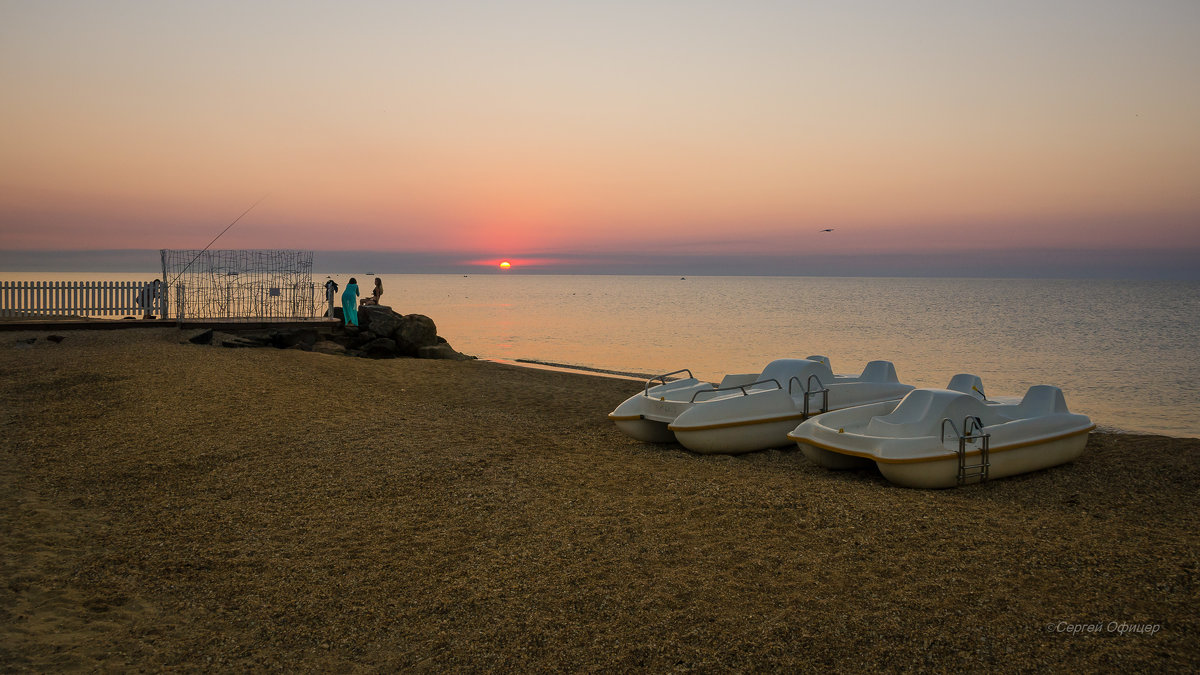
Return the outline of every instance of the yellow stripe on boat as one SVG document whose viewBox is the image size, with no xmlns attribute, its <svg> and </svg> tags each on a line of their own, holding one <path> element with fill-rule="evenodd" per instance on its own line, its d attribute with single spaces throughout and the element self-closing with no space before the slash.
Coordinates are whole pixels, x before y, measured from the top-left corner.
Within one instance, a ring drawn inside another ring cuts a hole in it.
<svg viewBox="0 0 1200 675">
<path fill-rule="evenodd" d="M 748 420 L 683 427 L 680 427 L 673 424 L 668 425 L 668 429 L 672 431 L 682 431 L 686 432 L 708 430 L 770 423 L 793 420 L 804 420 L 806 416 L 802 413 L 788 415 Z"/>
</svg>

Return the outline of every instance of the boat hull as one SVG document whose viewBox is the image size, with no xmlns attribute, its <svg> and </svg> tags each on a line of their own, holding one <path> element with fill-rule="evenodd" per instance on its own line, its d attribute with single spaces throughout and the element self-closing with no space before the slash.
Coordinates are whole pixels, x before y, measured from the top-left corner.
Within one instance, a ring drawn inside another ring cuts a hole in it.
<svg viewBox="0 0 1200 675">
<path fill-rule="evenodd" d="M 849 470 L 869 468 L 875 465 L 874 461 L 868 458 L 843 454 L 815 446 L 807 443 L 799 442 L 799 447 L 805 458 L 817 465 L 827 469 L 836 470 Z"/>
<path fill-rule="evenodd" d="M 775 359 L 759 374 L 727 374 L 717 386 L 691 378 L 650 386 L 675 372 L 648 380 L 643 392 L 630 397 L 609 414 L 609 418 L 624 433 L 638 440 L 659 443 L 678 442 L 690 451 L 702 454 L 738 454 L 790 445 L 789 432 L 805 419 L 825 411 L 884 401 L 897 401 L 914 388 L 897 380 L 894 365 L 885 361 L 871 361 L 860 376 L 834 375 L 825 357 L 813 356 L 806 359 Z"/>
<path fill-rule="evenodd" d="M 668 429 L 668 423 L 639 417 L 637 418 L 625 419 L 611 418 L 615 425 L 620 431 L 638 441 L 654 443 L 672 443 L 676 441 L 675 434 Z"/>
<path fill-rule="evenodd" d="M 799 414 L 770 420 L 746 422 L 698 429 L 688 429 L 674 428 L 673 432 L 677 440 L 690 451 L 702 454 L 739 454 L 773 448 L 790 446 L 792 442 L 786 434 L 805 418 Z"/>
<path fill-rule="evenodd" d="M 883 476 L 893 483 L 907 488 L 933 489 L 958 487 L 958 458 L 956 453 L 948 453 L 940 457 L 911 461 L 884 461 L 840 452 L 836 449 L 822 447 L 798 440 L 798 445 L 805 457 L 817 465 L 834 470 L 848 470 L 866 468 L 874 464 Z M 1066 437 L 1013 448 L 990 449 L 988 479 L 992 480 L 1049 468 L 1070 462 L 1081 456 L 1088 440 L 1088 429 Z M 966 464 L 979 464 L 981 454 L 977 451 L 967 451 Z M 966 479 L 963 484 L 979 483 L 979 476 Z"/>
<path fill-rule="evenodd" d="M 988 480 L 997 479 L 1049 468 L 1070 462 L 1081 456 L 1088 439 L 1088 434 L 1086 430 L 1074 435 L 1011 449 L 997 448 L 989 452 Z M 892 463 L 888 462 L 876 462 L 881 474 L 891 482 L 904 487 L 934 489 L 958 487 L 958 455 L 952 454 L 942 459 L 919 462 Z M 967 452 L 967 464 L 979 463 L 980 454 Z M 965 480 L 964 484 L 979 483 L 978 476 Z"/>
<path fill-rule="evenodd" d="M 1090 431 L 1096 427 L 1087 416 L 1069 413 L 1059 388 L 1036 384 L 1018 404 L 988 403 L 956 390 L 915 390 L 898 404 L 881 403 L 828 413 L 800 424 L 789 436 L 811 462 L 829 469 L 854 469 L 875 464 L 882 475 L 895 484 L 912 488 L 947 488 L 1041 470 L 1073 461 L 1083 453 Z M 981 467 L 984 445 L 988 449 L 987 467 Z M 960 447 L 964 478 L 960 484 Z"/>
<path fill-rule="evenodd" d="M 669 424 L 694 405 L 691 400 L 696 394 L 711 391 L 714 385 L 693 379 L 675 381 L 653 388 L 648 388 L 645 392 L 633 395 L 620 404 L 608 417 L 620 431 L 639 441 L 655 443 L 672 443 L 676 440 L 675 436 L 668 428 Z"/>
<path fill-rule="evenodd" d="M 698 405 L 682 414 L 668 427 L 683 446 L 692 451 L 703 454 L 736 454 L 789 446 L 792 442 L 788 434 L 807 418 L 816 417 L 823 413 L 815 412 L 805 415 L 802 398 L 793 397 L 783 390 L 758 391 L 744 396 L 734 396 Z M 876 387 L 861 393 L 858 401 L 848 396 L 834 402 L 841 406 L 851 406 L 877 402 L 872 398 L 862 399 L 867 396 L 896 398 L 885 402 L 893 405 L 909 388 L 905 384 L 882 388 Z"/>
</svg>

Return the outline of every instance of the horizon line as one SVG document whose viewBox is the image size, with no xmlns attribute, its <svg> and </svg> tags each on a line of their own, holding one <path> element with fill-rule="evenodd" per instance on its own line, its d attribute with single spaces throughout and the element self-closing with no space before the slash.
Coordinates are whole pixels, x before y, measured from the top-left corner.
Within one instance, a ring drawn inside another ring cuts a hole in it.
<svg viewBox="0 0 1200 675">
<path fill-rule="evenodd" d="M 501 256 L 491 254 L 403 251 L 294 249 L 314 252 L 314 273 L 328 274 L 347 269 L 376 270 L 357 274 L 456 274 L 716 276 L 890 278 L 935 278 L 1200 280 L 1200 251 L 1184 249 L 1107 250 L 1103 249 L 1027 248 L 980 251 L 969 254 L 937 252 L 782 254 L 644 253 L 559 253 Z M 65 272 L 74 273 L 130 272 L 140 267 L 151 273 L 160 271 L 160 249 L 0 249 L 0 274 Z M 499 261 L 512 261 L 512 269 L 499 269 Z"/>
</svg>

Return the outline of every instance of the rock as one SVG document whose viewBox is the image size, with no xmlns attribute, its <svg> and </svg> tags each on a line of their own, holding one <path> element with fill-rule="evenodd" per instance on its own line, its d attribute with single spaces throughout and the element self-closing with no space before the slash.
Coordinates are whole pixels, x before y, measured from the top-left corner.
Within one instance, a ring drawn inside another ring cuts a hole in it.
<svg viewBox="0 0 1200 675">
<path fill-rule="evenodd" d="M 344 336 L 336 339 L 349 350 L 362 349 L 365 355 L 381 358 L 383 346 L 368 347 L 380 339 L 389 338 L 394 341 L 395 347 L 392 355 L 416 357 L 423 348 L 429 347 L 424 358 L 467 358 L 452 349 L 437 334 L 436 324 L 427 316 L 418 314 L 400 315 L 387 306 L 379 305 L 365 305 L 359 309 L 359 328 L 345 327 Z"/>
<path fill-rule="evenodd" d="M 259 332 L 239 332 L 235 334 L 235 339 L 247 343 L 246 346 L 252 346 L 263 347 L 274 346 L 274 342 L 273 333 Z"/>
<path fill-rule="evenodd" d="M 468 360 L 475 358 L 456 351 L 445 340 L 436 334 L 432 320 L 422 315 L 408 315 L 401 318 L 400 326 L 393 335 L 399 339 L 375 337 L 373 330 L 366 330 L 356 336 L 338 336 L 314 346 L 313 351 L 321 351 L 325 353 L 343 353 L 347 355 L 379 359 L 403 356 L 431 359 Z"/>
<path fill-rule="evenodd" d="M 380 305 L 367 305 L 359 308 L 359 324 L 362 329 L 368 331 L 378 337 L 390 337 L 401 325 L 403 318 L 389 307 Z"/>
<path fill-rule="evenodd" d="M 418 350 L 422 347 L 439 345 L 436 326 L 432 319 L 426 316 L 418 314 L 410 314 L 404 316 L 400 325 L 393 334 L 399 353 L 406 356 L 417 356 Z"/>
<path fill-rule="evenodd" d="M 318 339 L 317 332 L 313 329 L 302 328 L 300 329 L 281 330 L 273 331 L 270 335 L 270 341 L 273 346 L 283 349 L 291 348 L 300 345 L 311 347 Z"/>
<path fill-rule="evenodd" d="M 469 360 L 473 358 L 456 351 L 447 343 L 443 341 L 435 345 L 428 345 L 418 348 L 417 353 L 417 358 L 430 359 Z"/>
<path fill-rule="evenodd" d="M 325 354 L 346 354 L 346 348 L 342 345 L 329 340 L 322 340 L 315 343 L 312 347 L 312 351 L 315 352 Z"/>
<path fill-rule="evenodd" d="M 361 351 L 361 355 L 368 358 L 394 358 L 397 354 L 397 346 L 395 341 L 389 338 L 376 338 L 362 347 Z"/>
<path fill-rule="evenodd" d="M 189 343 L 200 345 L 209 345 L 213 342 L 214 333 L 213 329 L 206 329 L 188 339 Z"/>
<path fill-rule="evenodd" d="M 378 338 L 368 331 L 363 331 L 358 333 L 348 333 L 336 338 L 336 341 L 348 349 L 361 349 L 368 343 Z"/>
</svg>

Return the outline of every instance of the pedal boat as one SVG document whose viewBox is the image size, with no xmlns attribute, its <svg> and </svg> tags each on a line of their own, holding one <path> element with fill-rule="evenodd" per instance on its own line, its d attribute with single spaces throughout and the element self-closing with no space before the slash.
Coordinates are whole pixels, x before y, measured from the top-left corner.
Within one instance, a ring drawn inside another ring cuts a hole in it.
<svg viewBox="0 0 1200 675">
<path fill-rule="evenodd" d="M 802 420 L 834 410 L 884 401 L 897 401 L 914 387 L 899 382 L 894 365 L 887 361 L 871 361 L 860 375 L 834 375 L 826 358 L 782 359 L 771 362 L 755 382 L 745 385 L 722 387 L 693 395 L 693 405 L 679 414 L 667 427 L 685 448 L 701 454 L 736 454 L 789 445 L 788 433 Z"/>
<path fill-rule="evenodd" d="M 697 395 L 703 400 L 714 392 L 729 391 L 742 387 L 755 388 L 767 377 L 764 373 L 726 374 L 719 384 L 696 379 L 688 368 L 650 377 L 645 384 L 644 391 L 628 398 L 607 416 L 621 431 L 637 440 L 655 443 L 673 443 L 677 440 L 673 432 L 667 428 L 682 413 L 695 405 Z M 808 356 L 807 360 L 821 360 L 827 362 L 828 358 L 821 356 Z M 667 379 L 684 373 L 689 377 L 674 380 Z"/>
<path fill-rule="evenodd" d="M 1049 468 L 1079 458 L 1094 425 L 1087 416 L 1070 413 L 1061 390 L 1051 385 L 1032 386 L 1018 404 L 1005 404 L 987 400 L 980 385 L 964 391 L 962 385 L 947 389 L 915 389 L 900 401 L 879 403 L 830 413 L 801 423 L 787 436 L 798 444 L 807 459 L 828 469 L 853 469 L 876 465 L 884 477 L 898 485 L 914 488 L 947 488 Z M 976 376 L 959 375 L 951 385 Z"/>
</svg>

